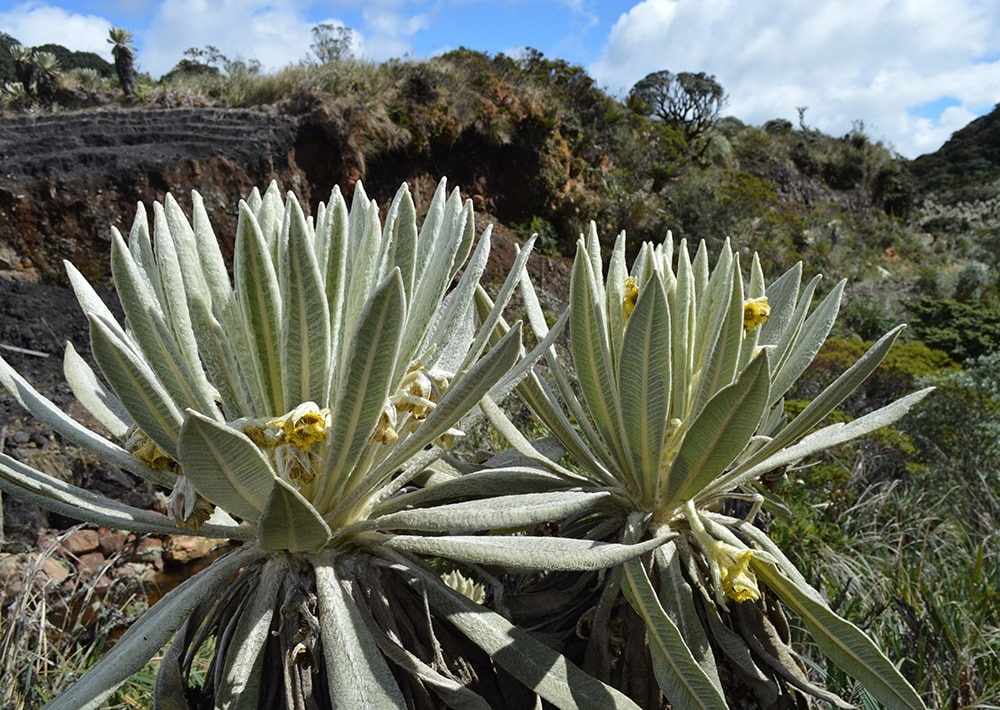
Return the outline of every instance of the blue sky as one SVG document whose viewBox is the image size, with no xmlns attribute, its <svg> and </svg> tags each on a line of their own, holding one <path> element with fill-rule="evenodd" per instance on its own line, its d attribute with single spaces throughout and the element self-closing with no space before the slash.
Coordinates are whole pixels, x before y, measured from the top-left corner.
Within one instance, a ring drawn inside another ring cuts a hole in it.
<svg viewBox="0 0 1000 710">
<path fill-rule="evenodd" d="M 0 29 L 28 45 L 53 42 L 111 57 L 106 38 L 110 26 L 124 26 L 135 34 L 140 68 L 156 77 L 169 70 L 189 47 L 216 46 L 229 57 L 256 58 L 269 70 L 305 59 L 310 47 L 310 28 L 323 21 L 346 25 L 357 32 L 359 55 L 375 60 L 406 56 L 420 59 L 463 46 L 482 51 L 515 54 L 527 46 L 584 66 L 600 85 L 619 96 L 651 70 L 704 71 L 715 75 L 730 96 L 726 112 L 754 125 L 779 117 L 798 122 L 798 107 L 806 107 L 805 124 L 835 135 L 845 134 L 860 120 L 869 133 L 908 157 L 934 151 L 955 131 L 1000 103 L 1000 0 L 577 0 L 181 0 L 0 0 Z"/>
</svg>

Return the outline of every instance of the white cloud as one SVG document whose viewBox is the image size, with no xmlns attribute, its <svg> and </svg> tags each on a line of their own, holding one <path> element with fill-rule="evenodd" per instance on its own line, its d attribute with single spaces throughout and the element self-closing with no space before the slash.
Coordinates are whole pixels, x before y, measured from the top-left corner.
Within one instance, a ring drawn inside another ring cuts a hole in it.
<svg viewBox="0 0 1000 710">
<path fill-rule="evenodd" d="M 414 49 L 413 37 L 416 33 L 429 27 L 430 19 L 428 15 L 423 13 L 408 15 L 395 9 L 400 3 L 395 0 L 377 0 L 366 6 L 362 13 L 364 23 L 365 57 L 380 61 L 413 53 Z"/>
<path fill-rule="evenodd" d="M 282 0 L 273 1 L 259 0 L 164 0 L 157 9 L 146 30 L 142 32 L 142 50 L 139 57 L 141 69 L 157 77 L 170 70 L 181 58 L 187 48 L 213 45 L 229 58 L 258 59 L 266 70 L 276 70 L 305 57 L 310 47 L 312 23 L 305 19 L 298 3 Z"/>
<path fill-rule="evenodd" d="M 954 0 L 945 4 L 935 0 L 815 0 L 809 4 L 793 0 L 748 3 L 741 0 L 643 0 L 622 15 L 614 25 L 599 59 L 590 68 L 595 78 L 614 91 L 624 91 L 652 70 L 703 71 L 714 74 L 731 98 L 727 112 L 756 125 L 776 116 L 797 120 L 796 106 L 807 106 L 806 123 L 833 134 L 846 133 L 854 120 L 863 120 L 874 138 L 884 138 L 909 157 L 937 147 L 956 128 L 960 117 L 977 115 L 1000 99 L 1000 62 L 994 61 L 1000 54 L 1000 4 L 985 0 Z M 960 105 L 937 117 L 918 117 L 909 110 L 945 96 L 955 97 Z"/>
<path fill-rule="evenodd" d="M 25 2 L 5 11 L 0 11 L 0 29 L 18 40 L 25 46 L 35 46 L 43 44 L 58 44 L 75 51 L 95 52 L 110 61 L 110 45 L 106 42 L 112 23 L 103 17 L 73 13 L 61 8 L 37 2 Z"/>
<path fill-rule="evenodd" d="M 407 14 L 397 10 L 398 0 L 378 0 L 365 6 L 360 23 L 337 17 L 318 20 L 306 19 L 307 3 L 283 0 L 162 0 L 142 37 L 141 68 L 156 77 L 170 70 L 181 58 L 186 48 L 213 45 L 229 58 L 258 59 L 267 71 L 277 70 L 307 57 L 310 51 L 312 27 L 322 22 L 350 26 L 355 32 L 354 52 L 377 61 L 400 56 L 413 51 L 412 35 L 428 27 L 429 21 L 425 14 Z"/>
</svg>

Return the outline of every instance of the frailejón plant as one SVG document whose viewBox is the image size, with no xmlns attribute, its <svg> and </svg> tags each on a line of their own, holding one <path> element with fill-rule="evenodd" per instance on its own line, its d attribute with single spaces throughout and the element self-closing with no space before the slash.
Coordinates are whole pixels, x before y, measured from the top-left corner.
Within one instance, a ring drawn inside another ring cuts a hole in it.
<svg viewBox="0 0 1000 710">
<path fill-rule="evenodd" d="M 574 489 L 559 477 L 525 466 L 494 467 L 464 474 L 435 460 L 452 444 L 485 395 L 509 392 L 531 368 L 516 326 L 492 343 L 502 310 L 519 283 L 529 249 L 517 258 L 493 308 L 479 316 L 474 297 L 491 248 L 488 230 L 475 244 L 472 208 L 441 183 L 419 232 L 410 193 L 401 187 L 382 222 L 359 184 L 349 210 L 338 190 L 310 219 L 291 195 L 284 201 L 275 186 L 240 203 L 232 279 L 197 193 L 190 221 L 172 198 L 154 206 L 152 229 L 140 207 L 127 241 L 113 230 L 110 266 L 126 320 L 120 324 L 76 268 L 66 268 L 90 327 L 92 348 L 101 376 L 70 346 L 64 372 L 76 396 L 113 435 L 110 440 L 69 418 L 0 359 L 0 385 L 62 436 L 169 492 L 169 517 L 131 507 L 75 487 L 0 453 L 0 489 L 70 517 L 137 532 L 188 532 L 242 543 L 156 603 L 90 672 L 50 705 L 53 709 L 96 707 L 166 644 L 154 695 L 158 707 L 187 707 L 185 697 L 216 707 L 531 707 L 539 696 L 560 707 L 635 707 L 625 695 L 585 673 L 501 616 L 451 588 L 482 596 L 462 580 L 477 565 L 555 570 L 596 569 L 618 564 L 665 542 L 654 535 L 637 544 L 544 536 L 491 534 L 578 516 L 607 503 L 611 491 Z M 214 637 L 214 656 L 202 687 L 192 687 L 191 666 L 197 651 Z M 452 560 L 455 567 L 443 574 L 424 557 Z"/>
<path fill-rule="evenodd" d="M 524 399 L 567 450 L 577 467 L 596 489 L 614 491 L 611 501 L 624 504 L 618 528 L 607 528 L 607 516 L 576 519 L 577 534 L 626 543 L 665 536 L 669 540 L 642 559 L 628 561 L 603 577 L 603 591 L 593 606 L 571 624 L 590 631 L 584 667 L 648 705 L 661 692 L 676 708 L 725 708 L 727 688 L 755 694 L 763 707 L 815 698 L 842 708 L 850 705 L 815 683 L 789 644 L 788 627 L 779 600 L 798 617 L 827 656 L 888 708 L 922 708 L 921 698 L 864 632 L 838 616 L 754 521 L 762 505 L 779 505 L 767 496 L 766 477 L 817 453 L 895 421 L 930 390 L 918 391 L 855 421 L 818 426 L 875 368 L 902 329 L 889 332 L 794 419 L 786 420 L 782 398 L 820 349 L 835 319 L 844 285 L 840 283 L 813 307 L 818 278 L 802 286 L 800 264 L 767 285 L 755 256 L 745 282 L 739 258 L 726 241 L 713 268 L 704 242 L 691 259 L 685 243 L 642 244 L 630 269 L 626 267 L 624 234 L 615 243 L 605 278 L 597 234 L 594 227 L 578 246 L 571 279 L 569 358 L 553 345 L 546 354 L 547 377 L 534 374 L 519 387 Z M 539 455 L 498 407 L 488 406 L 489 417 L 524 455 L 564 476 L 576 475 Z M 530 278 L 521 276 L 527 315 L 539 339 L 551 335 Z M 550 575 L 539 581 L 550 598 L 580 585 L 575 577 L 563 576 L 562 588 Z M 650 669 L 660 688 L 651 690 L 642 669 Z M 609 629 L 625 629 L 617 640 Z M 481 306 L 492 302 L 480 293 Z"/>
</svg>

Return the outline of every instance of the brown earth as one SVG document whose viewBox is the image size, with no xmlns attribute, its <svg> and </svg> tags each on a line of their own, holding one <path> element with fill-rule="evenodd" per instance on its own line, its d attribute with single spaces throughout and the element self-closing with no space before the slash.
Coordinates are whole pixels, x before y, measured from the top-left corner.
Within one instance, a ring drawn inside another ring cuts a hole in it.
<svg viewBox="0 0 1000 710">
<path fill-rule="evenodd" d="M 202 192 L 208 212 L 220 234 L 234 234 L 237 200 L 256 185 L 266 185 L 273 179 L 307 197 L 311 180 L 295 160 L 297 144 L 308 131 L 306 118 L 265 111 L 208 109 L 106 110 L 7 118 L 0 125 L 0 270 L 12 270 L 34 280 L 64 284 L 62 259 L 70 259 L 89 279 L 104 279 L 110 225 L 127 233 L 138 202 L 150 204 L 169 191 L 184 205 L 192 188 Z"/>
<path fill-rule="evenodd" d="M 187 210 L 192 189 L 200 191 L 224 252 L 231 253 L 239 198 L 275 179 L 283 189 L 293 190 L 313 209 L 337 184 L 349 197 L 365 160 L 353 150 L 340 120 L 314 102 L 304 101 L 302 109 L 110 109 L 0 118 L 0 354 L 54 401 L 79 419 L 88 416 L 73 398 L 62 377 L 62 356 L 66 340 L 89 357 L 87 325 L 66 282 L 62 260 L 72 261 L 94 285 L 111 289 L 107 265 L 111 225 L 127 234 L 138 202 L 150 205 L 170 191 Z M 0 394 L 0 446 L 5 453 L 71 481 L 144 507 L 155 506 L 152 488 L 123 472 L 104 465 L 64 442 L 21 410 L 9 394 Z M 4 497 L 0 547 L 10 552 L 35 548 L 39 528 L 64 529 L 75 522 Z M 496 204 L 483 198 L 499 180 L 510 179 L 513 166 L 503 169 L 509 156 L 498 154 L 463 163 L 458 155 L 443 161 L 459 171 L 477 207 L 477 232 L 496 220 L 480 211 Z M 368 194 L 384 205 L 402 178 L 409 183 L 419 212 L 427 203 L 439 178 L 424 167 L 393 162 L 390 175 L 365 176 Z M 569 267 L 560 259 L 535 258 L 531 269 L 537 284 L 563 294 Z M 486 279 L 500 279 L 514 254 L 515 234 L 500 224 L 494 224 L 494 261 Z M 372 169 L 386 161 L 371 160 Z"/>
</svg>

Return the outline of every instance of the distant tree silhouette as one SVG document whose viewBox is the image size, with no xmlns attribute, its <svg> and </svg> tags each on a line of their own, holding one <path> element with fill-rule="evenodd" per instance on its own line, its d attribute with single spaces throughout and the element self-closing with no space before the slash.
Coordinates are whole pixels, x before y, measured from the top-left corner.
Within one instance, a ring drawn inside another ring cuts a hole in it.
<svg viewBox="0 0 1000 710">
<path fill-rule="evenodd" d="M 0 32 L 0 84 L 5 82 L 18 81 L 14 71 L 14 62 L 10 52 L 12 48 L 21 44 L 16 38 L 4 32 Z"/>
<path fill-rule="evenodd" d="M 30 96 L 34 95 L 35 83 L 34 76 L 35 68 L 33 60 L 33 56 L 31 48 L 18 44 L 14 44 L 9 47 L 9 54 L 12 58 L 14 75 L 17 81 L 21 83 L 27 95 Z"/>
<path fill-rule="evenodd" d="M 351 56 L 351 47 L 355 31 L 346 26 L 329 23 L 322 23 L 311 28 L 313 40 L 310 47 L 317 61 L 321 64 L 332 63 Z"/>
<path fill-rule="evenodd" d="M 636 98 L 647 107 L 649 112 L 682 131 L 689 144 L 695 145 L 714 124 L 727 100 L 723 89 L 714 76 L 701 72 L 696 73 L 682 72 L 675 74 L 665 69 L 649 74 L 634 85 L 630 93 L 633 105 Z"/>
<path fill-rule="evenodd" d="M 35 93 L 42 101 L 50 102 L 54 100 L 62 71 L 58 58 L 53 53 L 45 51 L 35 51 L 33 54 Z"/>
</svg>

